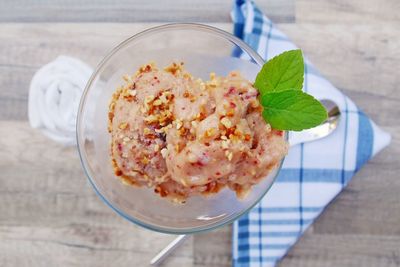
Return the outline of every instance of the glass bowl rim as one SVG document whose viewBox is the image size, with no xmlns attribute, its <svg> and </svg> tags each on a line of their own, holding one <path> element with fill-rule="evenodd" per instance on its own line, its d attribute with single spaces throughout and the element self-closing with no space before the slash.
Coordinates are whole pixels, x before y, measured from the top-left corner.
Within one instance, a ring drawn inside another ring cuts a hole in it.
<svg viewBox="0 0 400 267">
<path fill-rule="evenodd" d="M 282 167 L 285 157 L 281 161 L 278 167 L 270 185 L 265 190 L 258 198 L 258 199 L 247 208 L 233 215 L 231 215 L 222 220 L 203 226 L 199 226 L 191 228 L 175 228 L 160 226 L 145 222 L 132 216 L 127 214 L 113 205 L 101 192 L 97 187 L 95 182 L 90 173 L 90 166 L 87 160 L 85 151 L 84 150 L 80 133 L 83 108 L 86 102 L 88 92 L 99 73 L 113 55 L 132 41 L 139 38 L 166 30 L 181 29 L 198 30 L 211 33 L 223 38 L 239 47 L 251 56 L 258 65 L 262 66 L 265 61 L 248 45 L 243 41 L 230 33 L 212 26 L 196 23 L 171 23 L 149 28 L 131 36 L 120 43 L 110 51 L 105 56 L 96 67 L 94 71 L 86 85 L 80 100 L 76 124 L 76 134 L 77 146 L 81 164 L 86 175 L 95 192 L 104 203 L 123 218 L 135 224 L 147 229 L 158 232 L 169 234 L 190 234 L 212 230 L 224 226 L 233 222 L 251 210 L 256 205 L 257 205 L 269 190 L 275 181 Z M 285 139 L 288 140 L 288 134 L 285 130 Z"/>
</svg>

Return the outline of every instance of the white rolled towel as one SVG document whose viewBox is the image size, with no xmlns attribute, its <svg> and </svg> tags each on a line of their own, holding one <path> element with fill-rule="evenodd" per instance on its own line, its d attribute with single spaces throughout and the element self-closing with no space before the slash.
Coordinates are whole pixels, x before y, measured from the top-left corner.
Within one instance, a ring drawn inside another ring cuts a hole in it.
<svg viewBox="0 0 400 267">
<path fill-rule="evenodd" d="M 68 56 L 60 56 L 55 60 L 47 64 L 38 70 L 33 77 L 30 85 L 28 107 L 28 116 L 31 127 L 40 129 L 46 136 L 56 141 L 65 145 L 76 145 L 76 121 L 79 104 L 83 91 L 93 71 L 91 67 L 79 60 Z"/>
</svg>

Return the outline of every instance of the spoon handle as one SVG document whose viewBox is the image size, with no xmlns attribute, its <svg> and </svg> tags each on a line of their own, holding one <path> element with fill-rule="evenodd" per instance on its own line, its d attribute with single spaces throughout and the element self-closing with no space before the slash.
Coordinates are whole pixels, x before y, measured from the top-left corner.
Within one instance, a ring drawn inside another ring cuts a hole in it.
<svg viewBox="0 0 400 267">
<path fill-rule="evenodd" d="M 188 235 L 180 235 L 177 237 L 171 242 L 154 257 L 150 262 L 151 265 L 157 265 L 162 262 L 165 258 L 169 256 L 170 253 L 176 249 L 179 245 L 183 243 L 184 240 L 188 238 Z"/>
</svg>

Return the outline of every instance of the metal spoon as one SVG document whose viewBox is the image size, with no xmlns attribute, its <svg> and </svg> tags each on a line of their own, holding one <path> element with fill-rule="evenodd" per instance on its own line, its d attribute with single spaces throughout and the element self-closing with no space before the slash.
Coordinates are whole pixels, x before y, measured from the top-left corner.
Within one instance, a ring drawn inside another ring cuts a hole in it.
<svg viewBox="0 0 400 267">
<path fill-rule="evenodd" d="M 294 146 L 301 143 L 310 142 L 323 138 L 327 136 L 333 132 L 337 127 L 339 123 L 341 114 L 339 108 L 333 101 L 329 100 L 320 100 L 328 112 L 328 119 L 320 125 L 316 127 L 306 130 L 299 132 L 289 132 L 289 142 L 290 146 Z M 150 265 L 156 265 L 160 263 L 186 239 L 189 235 L 180 235 L 172 241 L 151 260 Z"/>
</svg>

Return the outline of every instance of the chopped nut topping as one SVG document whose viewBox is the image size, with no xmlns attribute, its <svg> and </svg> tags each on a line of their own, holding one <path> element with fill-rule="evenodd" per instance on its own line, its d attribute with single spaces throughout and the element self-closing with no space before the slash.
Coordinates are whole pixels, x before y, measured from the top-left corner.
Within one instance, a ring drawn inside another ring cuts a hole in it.
<svg viewBox="0 0 400 267">
<path fill-rule="evenodd" d="M 215 131 L 215 129 L 214 128 L 210 128 L 206 130 L 204 136 L 206 137 L 210 137 L 214 135 Z"/>
<path fill-rule="evenodd" d="M 176 129 L 179 130 L 183 125 L 182 121 L 178 120 L 176 122 Z"/>
<path fill-rule="evenodd" d="M 140 109 L 140 110 L 142 113 L 146 113 L 147 111 L 146 107 L 144 106 L 143 105 Z"/>
<path fill-rule="evenodd" d="M 122 122 L 121 124 L 120 122 L 119 129 L 121 129 L 122 130 L 127 128 L 128 127 L 128 123 L 126 122 Z"/>
<path fill-rule="evenodd" d="M 110 103 L 109 108 L 111 110 L 113 110 L 115 107 L 115 102 L 114 101 Z"/>
<path fill-rule="evenodd" d="M 231 161 L 233 157 L 233 153 L 230 151 L 225 151 L 225 154 L 228 160 Z"/>
<path fill-rule="evenodd" d="M 220 123 L 226 127 L 226 128 L 230 128 L 232 127 L 232 123 L 231 122 L 228 118 L 224 117 L 223 117 L 220 122 L 222 122 Z"/>
<path fill-rule="evenodd" d="M 267 123 L 265 129 L 266 133 L 267 133 L 271 132 L 271 125 Z"/>
<path fill-rule="evenodd" d="M 127 82 L 131 82 L 132 80 L 130 76 L 128 75 L 123 75 L 123 79 Z"/>
<path fill-rule="evenodd" d="M 178 153 L 182 151 L 182 150 L 185 146 L 185 144 L 183 143 L 179 143 L 177 144 L 176 144 L 174 148 L 177 153 L 178 151 Z"/>
<path fill-rule="evenodd" d="M 165 93 L 164 92 L 161 96 L 160 94 L 159 100 L 160 98 L 161 103 L 166 104 L 168 101 L 167 97 Z"/>
<path fill-rule="evenodd" d="M 179 74 L 182 70 L 183 63 L 178 64 L 174 62 L 175 63 L 173 63 L 169 66 L 163 69 L 166 71 L 169 72 L 174 75 Z"/>
<path fill-rule="evenodd" d="M 198 122 L 196 121 L 191 121 L 192 128 L 193 127 L 197 127 L 198 126 Z"/>
<path fill-rule="evenodd" d="M 152 62 L 151 64 L 147 64 L 143 66 L 139 69 L 139 73 L 149 72 L 154 68 L 154 64 Z"/>
<path fill-rule="evenodd" d="M 187 184 L 184 179 L 180 179 L 180 181 L 183 186 L 187 186 Z"/>
<path fill-rule="evenodd" d="M 162 183 L 166 180 L 165 177 L 155 177 L 155 182 L 158 183 Z"/>
<path fill-rule="evenodd" d="M 155 99 L 154 95 L 149 95 L 145 97 L 145 103 L 149 104 L 150 103 Z"/>
<path fill-rule="evenodd" d="M 259 105 L 259 101 L 258 100 L 255 100 L 251 101 L 251 107 L 253 108 L 257 108 Z"/>
<path fill-rule="evenodd" d="M 130 180 L 123 178 L 121 178 L 121 182 L 125 185 L 129 186 L 133 184 Z"/>
<path fill-rule="evenodd" d="M 206 85 L 200 78 L 196 80 L 196 82 L 198 85 L 201 91 L 205 91 L 207 88 L 206 89 Z"/>
<path fill-rule="evenodd" d="M 191 153 L 189 153 L 188 156 L 188 161 L 191 163 L 196 163 L 198 160 L 197 156 L 195 154 Z"/>
<path fill-rule="evenodd" d="M 149 159 L 145 156 L 144 156 L 141 161 L 143 164 L 148 164 L 149 163 Z"/>
<path fill-rule="evenodd" d="M 242 136 L 242 132 L 238 129 L 235 129 L 234 133 L 237 137 L 241 137 Z"/>
<path fill-rule="evenodd" d="M 160 149 L 162 150 L 160 151 L 163 158 L 166 158 L 168 154 L 168 152 L 167 148 L 162 148 L 164 149 Z"/>
<path fill-rule="evenodd" d="M 128 87 L 125 87 L 122 91 L 122 93 L 121 94 L 124 99 L 130 102 L 136 99 L 135 96 L 136 95 L 136 90 L 132 90 Z M 135 93 L 131 93 L 134 92 L 135 92 Z"/>
<path fill-rule="evenodd" d="M 206 116 L 206 110 L 205 105 L 201 105 L 200 108 L 200 112 L 197 116 L 197 117 L 200 121 L 206 118 L 207 114 Z"/>
<path fill-rule="evenodd" d="M 144 119 L 147 124 L 152 124 L 157 129 L 155 129 L 157 133 L 165 132 L 166 128 L 157 130 L 160 126 L 165 127 L 172 123 L 174 116 L 172 112 L 174 107 L 171 105 L 167 105 L 174 97 L 174 95 L 167 91 L 165 91 L 158 97 L 151 95 L 146 97 L 144 102 L 144 106 L 141 107 L 141 112 L 145 114 L 151 114 Z"/>
<path fill-rule="evenodd" d="M 148 128 L 144 128 L 143 133 L 145 134 L 143 135 L 147 135 L 151 134 L 151 130 Z"/>
<path fill-rule="evenodd" d="M 163 127 L 159 129 L 155 129 L 155 132 L 158 133 L 165 133 L 166 129 L 166 127 Z"/>
<path fill-rule="evenodd" d="M 144 119 L 147 123 L 151 123 L 156 122 L 160 119 L 156 116 L 154 115 L 150 115 L 144 118 L 146 119 Z"/>
<path fill-rule="evenodd" d="M 158 99 L 154 101 L 153 104 L 155 106 L 160 106 L 162 103 L 163 102 L 159 99 Z"/>
<path fill-rule="evenodd" d="M 234 115 L 234 110 L 229 110 L 226 114 L 226 116 L 231 117 L 235 116 Z"/>
<path fill-rule="evenodd" d="M 217 81 L 215 80 L 211 81 L 210 81 L 206 83 L 206 86 L 210 88 L 216 88 L 218 85 Z"/>
<path fill-rule="evenodd" d="M 184 73 L 183 76 L 183 78 L 188 80 L 193 77 L 188 73 Z"/>
<path fill-rule="evenodd" d="M 221 143 L 221 147 L 225 149 L 228 149 L 229 147 L 229 140 L 223 140 Z"/>
<path fill-rule="evenodd" d="M 160 147 L 159 146 L 157 143 L 154 147 L 154 151 L 157 152 L 158 152 Z"/>
</svg>

